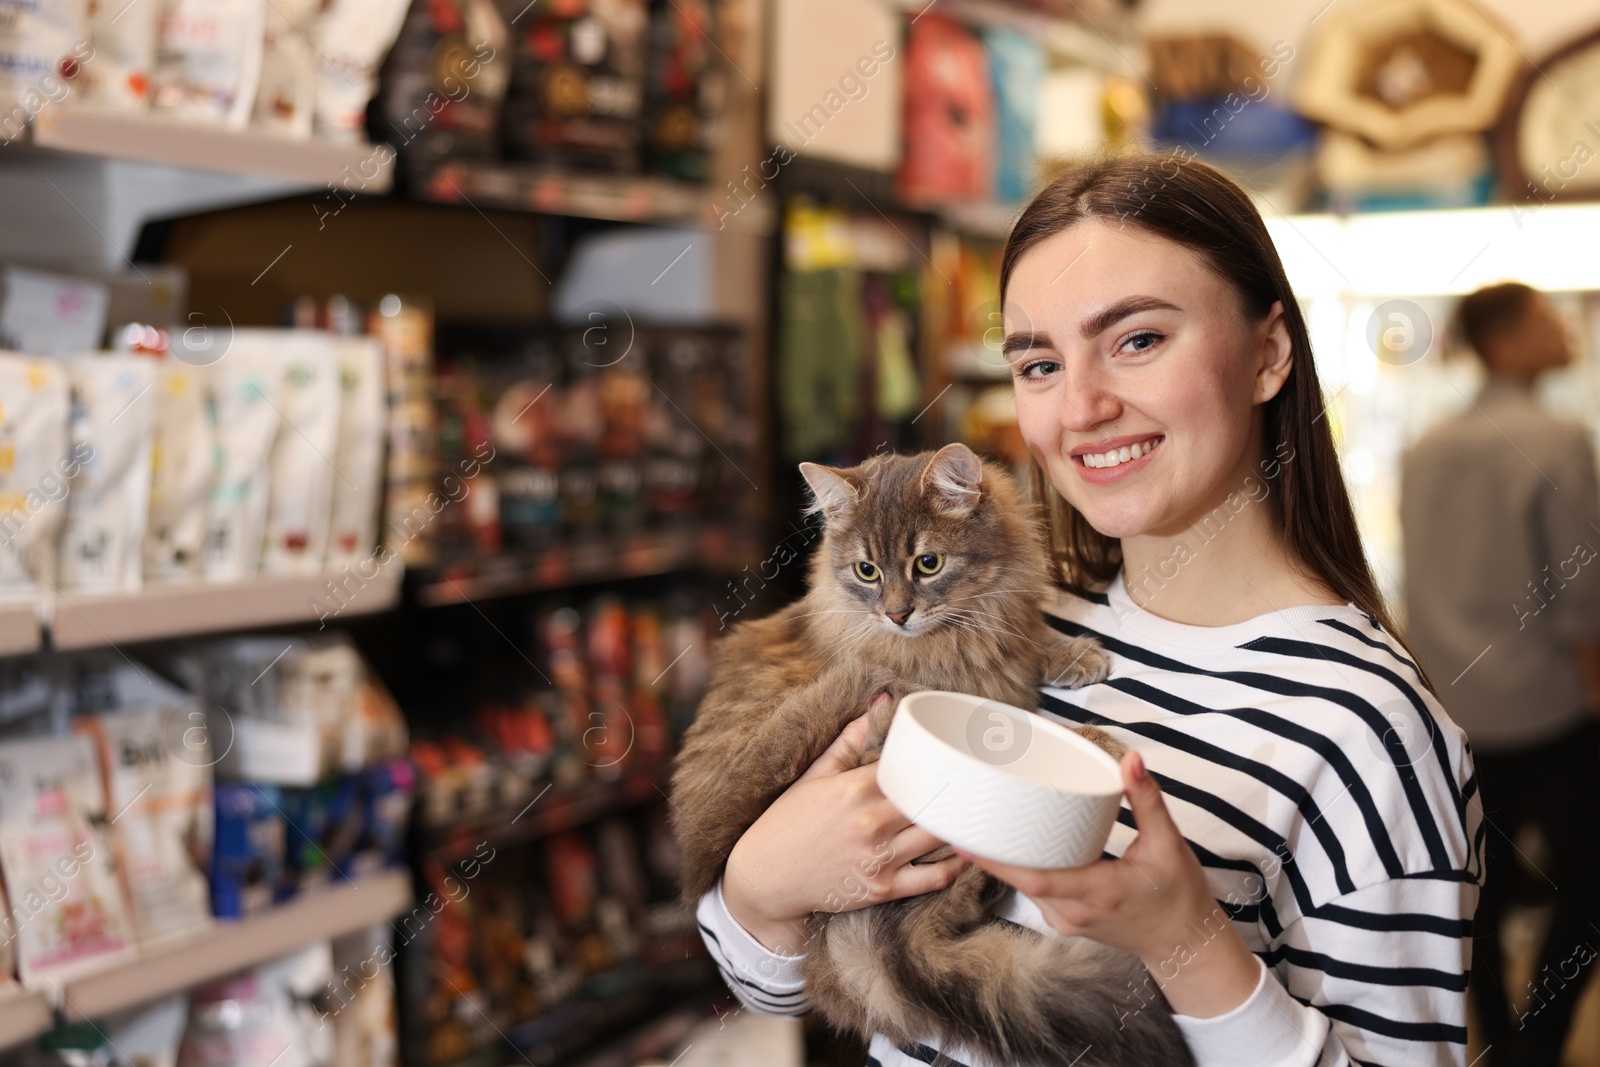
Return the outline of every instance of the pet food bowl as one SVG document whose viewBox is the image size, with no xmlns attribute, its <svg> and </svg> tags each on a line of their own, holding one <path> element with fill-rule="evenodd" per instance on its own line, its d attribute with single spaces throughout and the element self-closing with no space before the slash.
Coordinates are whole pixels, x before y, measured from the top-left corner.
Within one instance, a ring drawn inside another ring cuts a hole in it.
<svg viewBox="0 0 1600 1067">
<path fill-rule="evenodd" d="M 905 696 L 896 709 L 878 762 L 877 781 L 883 794 L 911 820 L 944 841 L 979 856 L 1014 865 L 1052 869 L 1083 866 L 1100 858 L 1123 794 L 1120 765 L 1108 752 L 1061 724 L 1001 702 L 953 692 L 921 691 Z"/>
</svg>

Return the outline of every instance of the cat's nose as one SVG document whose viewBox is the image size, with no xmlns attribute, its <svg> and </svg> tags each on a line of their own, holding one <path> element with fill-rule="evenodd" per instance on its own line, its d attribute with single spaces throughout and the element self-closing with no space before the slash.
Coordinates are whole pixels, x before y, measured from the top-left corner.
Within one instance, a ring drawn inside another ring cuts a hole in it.
<svg viewBox="0 0 1600 1067">
<path fill-rule="evenodd" d="M 905 626 L 914 609 L 909 608 L 902 611 L 893 611 L 885 613 L 892 621 L 901 626 Z"/>
</svg>

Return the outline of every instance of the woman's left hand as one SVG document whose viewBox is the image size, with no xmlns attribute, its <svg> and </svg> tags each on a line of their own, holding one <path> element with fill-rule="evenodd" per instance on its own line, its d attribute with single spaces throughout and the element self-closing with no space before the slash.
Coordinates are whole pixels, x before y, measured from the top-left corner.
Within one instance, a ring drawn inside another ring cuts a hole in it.
<svg viewBox="0 0 1600 1067">
<path fill-rule="evenodd" d="M 1138 955 L 1160 985 L 1175 1013 L 1201 1017 L 1223 1014 L 1247 1000 L 1259 982 L 1260 966 L 1234 929 L 1228 915 L 1215 900 L 1198 861 L 1167 810 L 1159 785 L 1148 773 L 1138 752 L 1128 751 L 1121 762 L 1124 784 L 1138 834 L 1119 859 L 1097 861 L 1081 868 L 1044 870 L 1012 866 L 955 850 L 1035 901 L 1048 924 L 1066 936 L 1082 936 Z"/>
</svg>

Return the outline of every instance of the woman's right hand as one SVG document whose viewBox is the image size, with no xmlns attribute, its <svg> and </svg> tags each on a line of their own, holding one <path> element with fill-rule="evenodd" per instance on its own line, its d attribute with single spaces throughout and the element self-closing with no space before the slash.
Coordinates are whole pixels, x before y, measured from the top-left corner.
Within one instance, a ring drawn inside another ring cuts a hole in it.
<svg viewBox="0 0 1600 1067">
<path fill-rule="evenodd" d="M 847 725 L 830 747 L 748 828 L 730 853 L 721 887 L 730 914 L 769 950 L 786 955 L 804 955 L 811 932 L 806 924 L 813 912 L 841 912 L 945 888 L 970 862 L 956 855 L 926 865 L 910 863 L 944 843 L 912 822 L 886 799 L 877 787 L 875 763 L 846 770 L 841 767 L 849 749 L 859 751 L 867 740 L 869 714 L 890 698 L 885 694 L 877 697 L 869 711 Z"/>
</svg>

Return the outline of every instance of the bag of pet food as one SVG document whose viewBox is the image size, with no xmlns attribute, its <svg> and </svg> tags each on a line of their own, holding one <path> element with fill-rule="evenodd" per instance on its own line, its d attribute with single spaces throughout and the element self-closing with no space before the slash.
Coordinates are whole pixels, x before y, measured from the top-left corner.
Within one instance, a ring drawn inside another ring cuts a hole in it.
<svg viewBox="0 0 1600 1067">
<path fill-rule="evenodd" d="M 335 477 L 326 570 L 336 570 L 341 563 L 353 565 L 372 556 L 376 548 L 378 515 L 384 484 L 384 444 L 387 414 L 382 346 L 375 339 L 363 336 L 350 336 L 337 339 L 338 364 L 342 396 L 335 464 L 342 477 Z"/>
<path fill-rule="evenodd" d="M 362 139 L 367 107 L 378 86 L 378 71 L 395 40 L 410 4 L 408 0 L 325 0 L 313 36 L 318 57 L 315 90 L 315 129 L 318 136 L 344 142 Z"/>
<path fill-rule="evenodd" d="M 207 530 L 201 569 L 207 582 L 231 582 L 255 577 L 260 567 L 272 472 L 269 463 L 282 421 L 279 410 L 284 365 L 275 339 L 279 332 L 238 330 L 226 357 L 200 369 L 207 385 L 209 421 L 213 439 L 214 468 L 207 508 Z"/>
<path fill-rule="evenodd" d="M 160 22 L 151 101 L 155 111 L 183 121 L 243 127 L 250 117 L 260 76 L 266 0 L 168 0 Z"/>
<path fill-rule="evenodd" d="M 60 982 L 133 956 L 135 947 L 111 849 L 100 827 L 108 815 L 94 745 L 84 736 L 66 736 L 0 743 L 0 863 L 9 892 L 19 977 L 30 988 Z"/>
<path fill-rule="evenodd" d="M 155 361 L 141 356 L 80 355 L 65 359 L 73 390 L 71 436 L 75 453 L 86 456 L 71 483 L 66 520 L 60 543 L 60 585 L 64 591 L 135 591 L 140 587 L 142 546 L 150 498 L 155 369 Z"/>
<path fill-rule="evenodd" d="M 68 442 L 70 391 L 66 370 L 59 362 L 0 352 L 0 600 L 34 601 L 44 582 L 55 582 L 55 535 L 64 514 L 69 480 L 78 471 L 79 461 L 73 457 Z"/>
<path fill-rule="evenodd" d="M 318 60 L 312 46 L 310 34 L 316 21 L 318 0 L 271 0 L 266 10 L 259 83 L 256 94 L 252 124 L 270 132 L 298 138 L 310 137 L 312 131 Z"/>
<path fill-rule="evenodd" d="M 157 363 L 154 393 L 155 423 L 148 527 L 144 541 L 143 580 L 159 584 L 188 582 L 198 578 L 206 534 L 207 499 L 213 479 L 213 429 L 208 419 L 205 383 L 201 370 L 176 358 L 164 358 Z"/>
<path fill-rule="evenodd" d="M 8 143 L 19 136 L 33 118 L 49 104 L 62 102 L 71 94 L 84 62 L 94 54 L 88 39 L 86 0 L 0 0 L 0 138 Z"/>
<path fill-rule="evenodd" d="M 102 106 L 124 110 L 146 110 L 150 107 L 152 74 L 155 61 L 157 34 L 164 5 L 144 0 L 88 0 L 90 39 L 94 50 L 93 61 L 84 65 L 84 101 Z"/>
<path fill-rule="evenodd" d="M 134 933 L 142 946 L 201 929 L 210 923 L 208 871 L 213 830 L 212 771 L 213 757 L 201 702 L 153 677 L 151 692 L 142 694 L 139 706 L 81 718 L 74 725 L 96 742 L 104 778 L 107 808 L 117 814 L 108 829 L 129 902 Z"/>
<path fill-rule="evenodd" d="M 342 478 L 334 460 L 339 439 L 341 383 L 334 335 L 314 331 L 264 331 L 263 343 L 278 344 L 282 355 L 281 399 L 277 402 L 284 424 L 277 437 L 270 459 L 271 481 L 265 553 L 262 570 L 269 575 L 314 574 L 321 570 L 326 549 L 334 483 Z M 254 331 L 236 331 L 235 345 L 240 334 Z"/>
</svg>

